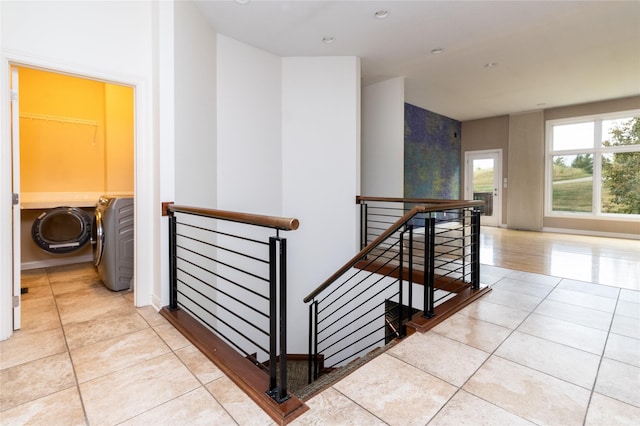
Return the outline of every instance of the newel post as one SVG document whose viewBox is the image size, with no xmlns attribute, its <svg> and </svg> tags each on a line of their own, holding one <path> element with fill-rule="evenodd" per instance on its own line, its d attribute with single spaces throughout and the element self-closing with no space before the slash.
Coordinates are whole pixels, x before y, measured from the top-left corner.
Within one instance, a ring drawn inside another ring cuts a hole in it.
<svg viewBox="0 0 640 426">
<path fill-rule="evenodd" d="M 175 213 L 171 211 L 168 212 L 169 224 L 169 297 L 169 309 L 173 311 L 178 310 L 177 295 L 177 246 L 176 229 L 177 227 Z"/>
<path fill-rule="evenodd" d="M 434 301 L 435 251 L 435 218 L 431 217 L 425 218 L 425 265 L 424 270 L 425 278 L 424 301 L 424 305 L 423 316 L 427 318 L 432 318 L 434 315 Z"/>
<path fill-rule="evenodd" d="M 287 319 L 286 315 L 287 305 L 286 285 L 287 287 L 286 239 L 278 237 L 269 237 L 269 271 L 270 291 L 269 300 L 270 306 L 269 323 L 270 329 L 269 370 L 270 382 L 267 394 L 278 403 L 282 403 L 291 397 L 287 393 Z M 280 377 L 277 376 L 277 364 L 280 368 Z"/>
<path fill-rule="evenodd" d="M 480 209 L 476 208 L 472 211 L 471 222 L 471 274 L 472 288 L 477 291 L 480 287 L 480 235 L 481 229 L 480 222 Z"/>
</svg>

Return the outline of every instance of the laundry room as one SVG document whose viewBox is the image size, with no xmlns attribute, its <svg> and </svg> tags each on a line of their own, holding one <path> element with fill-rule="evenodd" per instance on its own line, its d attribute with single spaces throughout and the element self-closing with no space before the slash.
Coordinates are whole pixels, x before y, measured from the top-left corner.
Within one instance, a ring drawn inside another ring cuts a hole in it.
<svg viewBox="0 0 640 426">
<path fill-rule="evenodd" d="M 95 253 L 95 232 L 96 208 L 101 197 L 127 198 L 131 200 L 127 208 L 131 215 L 131 229 L 133 225 L 134 149 L 134 93 L 131 87 L 31 68 L 18 67 L 19 119 L 19 178 L 21 217 L 21 269 L 25 270 L 93 261 Z"/>
</svg>

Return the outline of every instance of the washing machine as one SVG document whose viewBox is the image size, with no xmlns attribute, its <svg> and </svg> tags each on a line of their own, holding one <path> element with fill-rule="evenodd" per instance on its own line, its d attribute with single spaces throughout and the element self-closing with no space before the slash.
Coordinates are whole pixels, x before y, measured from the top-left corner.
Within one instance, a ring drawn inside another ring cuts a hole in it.
<svg viewBox="0 0 640 426">
<path fill-rule="evenodd" d="M 134 263 L 134 200 L 130 197 L 112 197 L 102 196 L 99 200 L 96 209 L 91 230 L 92 234 L 92 245 L 94 262 L 97 268 L 100 278 L 106 287 L 113 291 L 119 291 L 129 289 L 133 275 Z"/>
</svg>

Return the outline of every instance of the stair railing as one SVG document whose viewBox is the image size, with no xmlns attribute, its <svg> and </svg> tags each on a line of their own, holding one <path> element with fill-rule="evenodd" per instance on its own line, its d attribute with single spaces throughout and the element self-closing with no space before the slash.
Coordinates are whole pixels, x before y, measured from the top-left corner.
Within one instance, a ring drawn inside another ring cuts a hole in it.
<svg viewBox="0 0 640 426">
<path fill-rule="evenodd" d="M 210 331 L 215 337 L 230 347 L 256 367 L 269 374 L 268 388 L 258 392 L 258 396 L 265 393 L 280 405 L 289 399 L 287 388 L 287 335 L 286 331 L 287 281 L 287 252 L 286 239 L 280 236 L 280 231 L 296 230 L 299 224 L 297 219 L 266 216 L 174 205 L 166 206 L 169 222 L 170 297 L 168 308 L 163 309 L 163 315 L 182 330 L 189 327 L 178 323 L 186 314 Z M 253 376 L 245 364 L 225 363 L 224 359 L 213 359 L 230 377 L 244 383 L 236 383 L 246 390 L 248 380 L 245 376 Z M 224 353 L 222 347 L 212 348 L 199 341 L 200 348 L 213 354 L 213 358 Z M 183 321 L 191 325 L 191 319 Z M 195 333 L 187 329 L 187 334 Z"/>
<path fill-rule="evenodd" d="M 418 315 L 427 318 L 434 316 L 434 308 L 466 288 L 479 289 L 479 209 L 482 201 L 460 201 L 358 197 L 357 201 L 361 206 L 361 251 L 304 299 L 309 305 L 309 383 L 323 374 L 344 366 L 383 346 L 388 342 L 407 335 L 406 324 Z"/>
</svg>

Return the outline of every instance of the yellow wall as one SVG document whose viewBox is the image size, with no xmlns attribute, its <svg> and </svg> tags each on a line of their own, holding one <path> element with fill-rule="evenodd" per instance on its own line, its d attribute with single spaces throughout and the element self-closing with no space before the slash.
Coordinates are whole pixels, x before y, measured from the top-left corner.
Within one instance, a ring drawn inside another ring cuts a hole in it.
<svg viewBox="0 0 640 426">
<path fill-rule="evenodd" d="M 75 193 L 104 193 L 114 191 L 133 192 L 133 89 L 75 77 L 26 68 L 20 68 L 19 73 L 20 150 L 21 192 L 54 193 L 64 192 Z"/>
<path fill-rule="evenodd" d="M 105 84 L 105 113 L 107 118 L 106 122 L 105 137 L 107 144 L 105 155 L 105 189 L 107 193 L 133 192 L 134 179 L 133 130 L 134 126 L 133 89 L 129 87 L 110 84 Z"/>
</svg>

